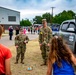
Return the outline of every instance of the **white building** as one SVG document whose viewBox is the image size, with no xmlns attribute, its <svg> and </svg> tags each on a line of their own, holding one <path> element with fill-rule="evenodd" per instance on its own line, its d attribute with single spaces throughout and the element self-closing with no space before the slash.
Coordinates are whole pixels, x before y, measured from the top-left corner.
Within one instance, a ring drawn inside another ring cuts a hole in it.
<svg viewBox="0 0 76 75">
<path fill-rule="evenodd" d="M 4 29 L 8 29 L 8 27 L 12 25 L 15 29 L 16 26 L 20 26 L 20 12 L 18 11 L 12 10 L 7 8 L 1 7 L 0 8 L 0 25 L 2 25 L 6 28 Z"/>
</svg>

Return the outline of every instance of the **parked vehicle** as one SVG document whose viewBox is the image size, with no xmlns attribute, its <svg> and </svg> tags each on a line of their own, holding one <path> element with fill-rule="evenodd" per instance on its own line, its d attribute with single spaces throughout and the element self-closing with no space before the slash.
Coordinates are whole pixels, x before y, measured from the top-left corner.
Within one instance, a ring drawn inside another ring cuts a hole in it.
<svg viewBox="0 0 76 75">
<path fill-rule="evenodd" d="M 75 19 L 71 20 L 67 20 L 62 22 L 61 27 L 60 25 L 59 35 L 62 36 L 62 37 L 66 42 L 74 53 L 76 53 L 76 26 Z"/>
<path fill-rule="evenodd" d="M 51 26 L 52 32 L 52 34 L 53 36 L 58 34 L 60 28 L 60 24 L 54 24 Z"/>
</svg>

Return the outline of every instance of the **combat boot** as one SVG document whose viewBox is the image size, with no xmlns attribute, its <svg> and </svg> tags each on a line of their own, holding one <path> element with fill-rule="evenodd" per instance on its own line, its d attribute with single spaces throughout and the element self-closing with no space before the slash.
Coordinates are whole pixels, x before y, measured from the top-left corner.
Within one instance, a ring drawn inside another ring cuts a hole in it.
<svg viewBox="0 0 76 75">
<path fill-rule="evenodd" d="M 39 66 L 42 66 L 47 65 L 45 60 L 44 63 Z"/>
<path fill-rule="evenodd" d="M 23 59 L 21 59 L 21 63 L 24 64 Z"/>
<path fill-rule="evenodd" d="M 14 64 L 18 64 L 17 60 Z"/>
<path fill-rule="evenodd" d="M 18 59 L 15 60 L 17 61 L 13 64 L 18 64 Z"/>
</svg>

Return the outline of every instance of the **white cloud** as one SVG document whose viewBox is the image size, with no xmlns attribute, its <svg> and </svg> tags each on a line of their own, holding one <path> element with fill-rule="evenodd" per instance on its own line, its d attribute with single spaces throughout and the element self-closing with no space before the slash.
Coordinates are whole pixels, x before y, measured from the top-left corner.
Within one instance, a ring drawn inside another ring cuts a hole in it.
<svg viewBox="0 0 76 75">
<path fill-rule="evenodd" d="M 59 13 L 63 11 L 64 10 L 74 10 L 72 11 L 76 12 L 75 8 L 76 10 L 76 0 L 0 0 L 0 6 L 11 9 L 16 10 L 21 12 L 21 19 L 24 18 L 32 19 L 33 18 L 37 15 L 42 15 L 44 13 L 48 12 L 52 13 L 52 11 L 51 7 L 55 7 L 53 11 L 54 15 Z"/>
<path fill-rule="evenodd" d="M 37 14 L 38 16 L 44 14 L 42 13 L 50 12 L 50 10 L 37 10 L 35 9 L 31 10 L 25 9 L 27 10 L 20 10 L 21 15 L 21 19 L 22 18 L 32 17 L 31 18 L 33 17 L 34 18 Z"/>
</svg>

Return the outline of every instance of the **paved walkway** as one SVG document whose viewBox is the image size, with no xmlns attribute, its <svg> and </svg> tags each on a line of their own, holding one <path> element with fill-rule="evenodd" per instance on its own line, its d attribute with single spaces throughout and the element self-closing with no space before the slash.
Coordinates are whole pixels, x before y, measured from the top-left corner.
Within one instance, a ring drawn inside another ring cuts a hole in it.
<svg viewBox="0 0 76 75">
<path fill-rule="evenodd" d="M 14 35 L 12 40 L 9 40 L 9 35 L 7 35 L 5 36 L 0 39 L 0 43 L 6 46 L 10 46 L 14 45 L 14 41 L 15 35 Z M 34 40 L 34 39 L 38 38 L 38 34 L 33 34 L 27 33 L 28 36 L 30 40 Z"/>
</svg>

